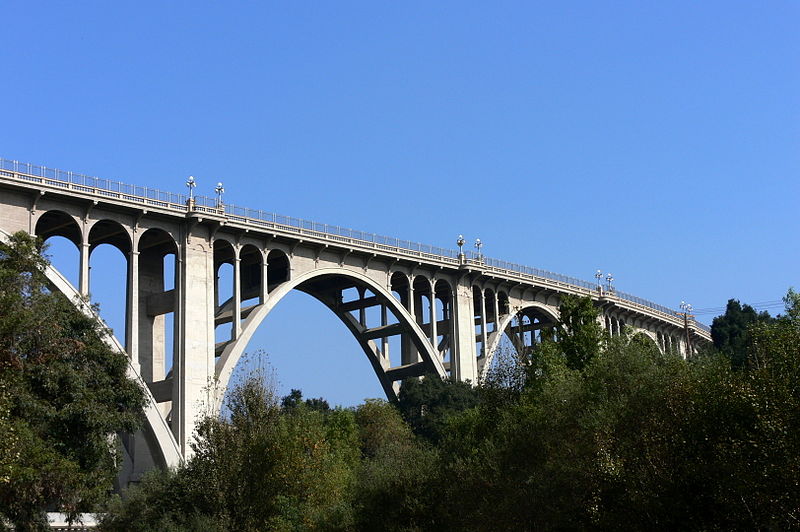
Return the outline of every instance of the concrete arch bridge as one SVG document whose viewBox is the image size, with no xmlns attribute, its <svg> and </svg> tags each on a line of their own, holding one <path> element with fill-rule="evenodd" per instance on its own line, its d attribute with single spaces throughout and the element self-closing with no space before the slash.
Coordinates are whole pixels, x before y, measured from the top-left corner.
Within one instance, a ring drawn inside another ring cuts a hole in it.
<svg viewBox="0 0 800 532">
<path fill-rule="evenodd" d="M 91 294 L 90 257 L 98 245 L 111 244 L 126 256 L 126 314 L 124 336 L 115 344 L 129 356 L 131 373 L 148 385 L 150 401 L 147 430 L 126 442 L 132 478 L 155 465 L 173 465 L 191 452 L 189 445 L 197 414 L 215 404 L 227 385 L 236 364 L 257 327 L 291 290 L 302 290 L 330 309 L 358 341 L 389 399 L 395 397 L 401 379 L 430 373 L 478 383 L 485 375 L 504 335 L 518 351 L 531 347 L 557 321 L 559 300 L 565 293 L 591 297 L 602 311 L 602 323 L 614 336 L 627 326 L 651 339 L 661 350 L 675 350 L 688 357 L 701 343 L 711 341 L 708 328 L 669 309 L 623 292 L 598 289 L 596 284 L 498 260 L 229 205 L 219 205 L 215 199 L 182 195 L 0 159 L 0 230 L 8 234 L 22 229 L 46 239 L 56 236 L 67 238 L 79 250 L 78 287 L 73 287 L 52 270 L 53 285 L 74 298 Z M 220 287 L 218 272 L 226 264 L 233 270 L 231 287 Z M 224 341 L 216 342 L 218 327 L 227 331 Z M 208 386 L 216 378 L 219 385 L 216 392 Z M 169 322 L 173 328 L 170 336 L 165 329 Z"/>
</svg>

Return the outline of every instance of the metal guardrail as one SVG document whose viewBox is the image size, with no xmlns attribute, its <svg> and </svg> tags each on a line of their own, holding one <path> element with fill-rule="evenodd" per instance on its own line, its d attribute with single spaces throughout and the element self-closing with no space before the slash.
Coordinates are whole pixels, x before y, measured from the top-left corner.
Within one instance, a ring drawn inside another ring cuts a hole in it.
<svg viewBox="0 0 800 532">
<path fill-rule="evenodd" d="M 370 244 L 374 247 L 395 248 L 425 254 L 451 262 L 459 260 L 459 253 L 454 250 L 341 227 L 230 204 L 220 205 L 216 198 L 195 194 L 193 201 L 193 210 L 221 215 L 233 220 L 258 226 L 270 224 L 300 231 L 306 234 L 310 231 L 324 235 L 349 239 Z M 189 196 L 181 193 L 166 192 L 148 187 L 127 184 L 122 182 L 0 158 L 0 170 L 12 171 L 24 180 L 38 181 L 51 186 L 76 190 L 81 192 L 116 198 L 159 207 L 180 212 L 189 210 Z M 467 250 L 464 254 L 469 263 L 486 267 L 549 280 L 593 291 L 597 289 L 597 283 L 540 269 L 486 257 Z M 611 294 L 622 300 L 660 312 L 672 317 L 676 316 L 677 312 L 665 306 L 616 290 Z M 709 333 L 711 328 L 694 320 L 694 326 Z"/>
</svg>

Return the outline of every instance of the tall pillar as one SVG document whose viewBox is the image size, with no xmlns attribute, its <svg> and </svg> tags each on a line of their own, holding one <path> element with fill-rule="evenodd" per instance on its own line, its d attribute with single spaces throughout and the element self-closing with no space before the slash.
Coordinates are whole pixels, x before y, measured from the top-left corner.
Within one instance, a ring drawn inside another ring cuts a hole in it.
<svg viewBox="0 0 800 532">
<path fill-rule="evenodd" d="M 438 346 L 437 315 L 435 291 L 435 280 L 431 278 L 430 285 L 430 309 L 429 313 L 430 317 L 430 337 L 434 352 L 438 358 L 439 353 Z"/>
<path fill-rule="evenodd" d="M 237 339 L 241 334 L 241 269 L 239 251 L 238 246 L 235 250 L 233 284 L 233 307 L 232 311 L 233 322 L 231 330 L 231 339 Z"/>
<path fill-rule="evenodd" d="M 163 379 L 165 370 L 166 345 L 165 316 L 161 315 L 150 316 L 148 312 L 147 303 L 150 296 L 162 293 L 164 289 L 164 281 L 163 256 L 159 253 L 145 250 L 142 254 L 136 253 L 136 289 L 134 293 L 135 303 L 137 311 L 132 316 L 132 321 L 136 321 L 135 328 L 138 337 L 137 348 L 137 359 L 140 366 L 140 373 L 145 382 L 151 382 Z"/>
<path fill-rule="evenodd" d="M 177 332 L 179 336 L 178 349 L 173 370 L 174 379 L 173 394 L 172 429 L 184 456 L 188 458 L 191 454 L 190 445 L 196 419 L 213 408 L 214 392 L 211 387 L 215 373 L 214 332 L 214 278 L 213 249 L 204 228 L 195 226 L 190 228 L 181 243 L 182 253 L 179 278 L 176 283 L 179 310 L 177 318 L 180 324 Z"/>
<path fill-rule="evenodd" d="M 136 371 L 140 372 L 139 355 L 139 271 L 138 265 L 139 255 L 139 251 L 130 251 L 128 259 L 128 263 L 126 309 L 126 328 L 125 349 Z"/>
<path fill-rule="evenodd" d="M 359 309 L 359 322 L 361 326 L 366 328 L 367 325 L 366 320 L 366 308 L 362 305 Z M 359 286 L 357 289 L 360 299 L 363 300 L 365 296 L 365 290 Z"/>
<path fill-rule="evenodd" d="M 494 314 L 495 318 L 494 325 L 494 331 L 496 334 L 499 330 L 500 324 L 499 297 L 497 291 L 494 291 Z"/>
<path fill-rule="evenodd" d="M 481 333 L 481 342 L 482 346 L 481 353 L 479 353 L 479 356 L 485 356 L 487 353 L 487 320 L 486 309 L 485 290 L 481 289 L 480 294 L 481 299 L 480 303 L 480 307 Z"/>
<path fill-rule="evenodd" d="M 404 365 L 414 363 L 419 360 L 419 356 L 416 347 L 411 339 L 411 333 L 409 332 L 402 335 L 401 344 L 402 342 L 401 364 Z M 412 320 L 417 320 L 416 307 L 416 296 L 413 284 L 413 276 L 409 276 L 407 308 Z"/>
<path fill-rule="evenodd" d="M 263 253 L 262 268 L 261 290 L 259 297 L 259 303 L 263 305 L 266 301 L 268 296 L 268 280 L 269 282 L 268 273 L 268 256 L 269 250 L 265 249 Z"/>
<path fill-rule="evenodd" d="M 456 285 L 454 297 L 454 314 L 452 320 L 454 324 L 454 334 L 451 340 L 452 349 L 451 353 L 451 370 L 454 380 L 477 382 L 477 369 L 475 337 L 474 310 L 471 284 L 466 278 L 462 278 Z"/>
<path fill-rule="evenodd" d="M 84 230 L 83 240 L 80 250 L 79 290 L 82 296 L 89 296 L 89 267 L 90 245 L 88 241 L 88 232 Z"/>
<path fill-rule="evenodd" d="M 385 360 L 389 360 L 389 338 L 385 335 L 381 340 L 381 354 Z M 381 305 L 381 327 L 389 326 L 389 317 L 386 305 Z"/>
</svg>

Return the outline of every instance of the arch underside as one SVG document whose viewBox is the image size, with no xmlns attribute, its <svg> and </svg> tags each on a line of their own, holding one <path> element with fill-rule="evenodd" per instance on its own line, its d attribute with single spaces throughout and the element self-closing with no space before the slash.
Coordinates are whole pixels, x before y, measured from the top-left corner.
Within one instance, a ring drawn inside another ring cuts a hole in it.
<svg viewBox="0 0 800 532">
<path fill-rule="evenodd" d="M 353 335 L 372 366 L 388 399 L 396 400 L 400 381 L 407 378 L 433 373 L 445 378 L 446 374 L 441 358 L 435 355 L 431 344 L 420 326 L 411 316 L 408 311 L 390 292 L 368 277 L 350 270 L 322 268 L 276 285 L 271 283 L 266 301 L 241 310 L 242 324 L 240 337 L 217 345 L 217 374 L 220 394 L 226 390 L 234 367 L 255 331 L 271 311 L 291 290 L 296 289 L 314 297 L 334 313 Z M 391 366 L 388 350 L 388 339 L 397 335 L 412 348 L 413 359 L 397 366 Z M 217 312 L 215 323 L 228 323 L 231 319 L 233 302 L 229 300 L 221 304 Z M 367 323 L 366 310 L 373 307 L 380 307 L 381 319 L 379 324 Z M 343 293 L 355 288 L 360 297 L 347 300 Z M 242 285 L 242 299 L 253 291 Z"/>
</svg>

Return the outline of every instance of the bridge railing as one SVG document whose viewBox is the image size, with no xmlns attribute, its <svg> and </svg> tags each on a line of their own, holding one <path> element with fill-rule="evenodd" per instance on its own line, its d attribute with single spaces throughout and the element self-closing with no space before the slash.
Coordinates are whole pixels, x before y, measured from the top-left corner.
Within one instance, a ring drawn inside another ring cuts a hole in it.
<svg viewBox="0 0 800 532">
<path fill-rule="evenodd" d="M 195 209 L 228 217 L 241 222 L 261 226 L 269 224 L 303 232 L 312 232 L 369 244 L 388 250 L 394 249 L 410 251 L 444 259 L 451 263 L 459 258 L 459 253 L 454 250 L 342 227 L 230 204 L 220 204 L 217 198 L 199 195 L 193 197 Z M 43 182 L 51 186 L 76 190 L 81 192 L 157 206 L 177 211 L 186 211 L 190 208 L 189 196 L 185 194 L 168 192 L 148 187 L 127 184 L 122 182 L 0 158 L 0 169 L 13 172 L 22 180 Z M 468 250 L 464 255 L 466 260 L 473 264 L 545 279 L 590 290 L 597 289 L 597 283 L 540 269 L 483 256 Z M 677 315 L 673 309 L 621 291 L 614 291 L 613 295 L 623 300 L 672 316 Z M 711 331 L 708 326 L 695 321 L 693 325 L 705 331 Z"/>
</svg>

